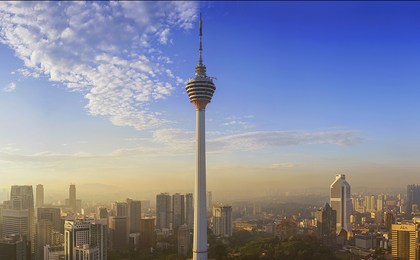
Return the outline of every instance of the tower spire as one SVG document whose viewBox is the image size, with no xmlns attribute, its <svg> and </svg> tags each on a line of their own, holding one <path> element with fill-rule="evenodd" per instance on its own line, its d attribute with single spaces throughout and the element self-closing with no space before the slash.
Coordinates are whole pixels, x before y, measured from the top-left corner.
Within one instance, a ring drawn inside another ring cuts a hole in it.
<svg viewBox="0 0 420 260">
<path fill-rule="evenodd" d="M 204 63 L 202 61 L 202 17 L 200 12 L 199 28 L 199 64 L 200 64 Z"/>
<path fill-rule="evenodd" d="M 199 29 L 199 58 L 198 63 L 195 69 L 195 73 L 197 77 L 203 78 L 206 77 L 206 68 L 203 63 L 202 54 L 203 49 L 202 48 L 202 19 L 201 14 L 200 12 Z"/>
</svg>

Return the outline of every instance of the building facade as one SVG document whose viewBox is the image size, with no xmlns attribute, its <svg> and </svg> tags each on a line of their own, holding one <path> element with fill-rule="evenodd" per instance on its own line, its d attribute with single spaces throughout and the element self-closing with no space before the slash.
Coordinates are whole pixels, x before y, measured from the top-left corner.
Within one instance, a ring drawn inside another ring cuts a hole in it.
<svg viewBox="0 0 420 260">
<path fill-rule="evenodd" d="M 392 224 L 392 258 L 398 260 L 419 260 L 418 257 L 418 224 L 414 223 L 404 223 L 400 224 Z"/>
</svg>

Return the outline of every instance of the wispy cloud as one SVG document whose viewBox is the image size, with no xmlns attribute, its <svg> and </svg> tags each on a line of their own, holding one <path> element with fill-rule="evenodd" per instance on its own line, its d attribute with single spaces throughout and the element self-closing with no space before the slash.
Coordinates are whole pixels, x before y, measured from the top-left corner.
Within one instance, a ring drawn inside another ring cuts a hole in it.
<svg viewBox="0 0 420 260">
<path fill-rule="evenodd" d="M 249 132 L 240 134 L 228 135 L 222 135 L 218 133 L 219 137 L 212 137 L 207 140 L 207 151 L 211 153 L 227 153 L 237 151 L 255 151 L 270 148 L 279 148 L 287 146 L 308 145 L 330 145 L 347 146 L 354 145 L 363 141 L 358 131 L 351 130 L 314 132 L 294 131 L 285 132 L 279 131 L 269 131 Z M 117 149 L 107 153 L 97 154 L 82 152 L 71 154 L 48 152 L 43 152 L 27 155 L 23 155 L 16 153 L 17 150 L 6 149 L 0 150 L 0 161 L 31 162 L 49 162 L 71 160 L 104 159 L 108 160 L 113 158 L 115 159 L 132 157 L 141 155 L 143 158 L 149 156 L 169 156 L 190 155 L 194 155 L 195 134 L 191 131 L 185 131 L 180 129 L 171 128 L 167 129 L 161 129 L 154 132 L 152 138 L 147 140 L 153 145 L 141 146 L 130 148 Z M 282 168 L 293 167 L 294 164 L 284 163 L 270 165 L 271 168 Z M 143 141 L 147 139 L 140 138 Z"/>
<path fill-rule="evenodd" d="M 174 86 L 182 81 L 167 67 L 171 59 L 159 50 L 160 45 L 170 43 L 172 31 L 178 29 L 186 30 L 192 28 L 197 12 L 197 2 L 79 2 L 0 2 L 0 41 L 13 49 L 18 57 L 24 61 L 25 68 L 17 70 L 24 76 L 36 77 L 42 75 L 46 76 L 49 80 L 63 83 L 72 91 L 81 91 L 88 101 L 86 108 L 91 115 L 109 117 L 113 124 L 133 127 L 137 129 L 145 129 L 159 127 L 169 122 L 158 112 L 150 110 L 148 103 L 155 100 L 165 99 L 173 92 Z"/>
<path fill-rule="evenodd" d="M 287 131 L 260 131 L 243 133 L 224 136 L 209 140 L 208 144 L 209 150 L 220 151 L 229 150 L 227 151 L 236 150 L 256 150 L 274 147 L 280 147 L 298 145 L 328 144 L 344 146 L 351 145 L 361 142 L 363 138 L 357 137 L 358 131 L 344 130 L 346 131 L 325 131 L 321 132 Z"/>
<path fill-rule="evenodd" d="M 10 83 L 5 87 L 3 89 L 4 92 L 13 92 L 16 88 L 16 84 L 13 82 Z"/>
</svg>

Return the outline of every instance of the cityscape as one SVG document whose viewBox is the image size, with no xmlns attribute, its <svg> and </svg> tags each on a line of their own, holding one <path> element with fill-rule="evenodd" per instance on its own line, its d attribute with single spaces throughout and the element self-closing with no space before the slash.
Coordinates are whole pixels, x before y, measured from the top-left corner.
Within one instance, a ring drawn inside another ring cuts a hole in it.
<svg viewBox="0 0 420 260">
<path fill-rule="evenodd" d="M 196 260 L 255 259 L 369 259 L 420 260 L 420 222 L 419 133 L 420 65 L 420 4 L 416 2 L 258 2 L 104 1 L 36 2 L 0 1 L 0 194 L 0 260 L 66 260 L 191 259 Z"/>
</svg>

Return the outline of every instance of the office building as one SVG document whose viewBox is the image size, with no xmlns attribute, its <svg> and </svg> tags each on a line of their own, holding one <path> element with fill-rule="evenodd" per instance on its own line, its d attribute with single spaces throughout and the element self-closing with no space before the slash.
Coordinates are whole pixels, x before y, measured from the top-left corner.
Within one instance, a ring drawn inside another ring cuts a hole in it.
<svg viewBox="0 0 420 260">
<path fill-rule="evenodd" d="M 42 184 L 38 184 L 36 187 L 36 205 L 37 209 L 38 207 L 42 207 L 44 204 L 44 188 Z"/>
<path fill-rule="evenodd" d="M 113 214 L 113 216 L 123 217 L 127 217 L 128 213 L 128 207 L 127 202 L 114 202 L 112 206 Z"/>
<path fill-rule="evenodd" d="M 100 252 L 98 247 L 91 247 L 90 245 L 86 244 L 84 245 L 75 247 L 75 256 L 74 260 L 99 260 L 103 258 L 100 258 Z"/>
<path fill-rule="evenodd" d="M 191 193 L 187 193 L 185 197 L 185 215 L 186 219 L 185 223 L 187 224 L 188 228 L 192 230 L 194 225 L 194 218 L 193 199 L 193 194 Z"/>
<path fill-rule="evenodd" d="M 156 228 L 160 230 L 165 229 L 170 229 L 171 227 L 171 196 L 167 193 L 161 193 L 156 196 Z"/>
<path fill-rule="evenodd" d="M 52 245 L 53 233 L 53 228 L 52 221 L 46 219 L 42 219 L 37 221 L 36 225 L 35 240 L 35 255 L 37 260 L 41 260 L 44 259 L 44 246 L 48 245 Z"/>
<path fill-rule="evenodd" d="M 96 248 L 98 248 L 99 254 L 99 259 L 107 260 L 107 231 L 106 226 L 97 223 L 92 219 L 77 219 L 73 221 L 65 221 L 64 251 L 65 255 L 65 260 L 74 260 L 76 256 L 83 255 L 83 251 L 89 255 L 89 252 L 96 252 Z M 85 246 L 85 251 L 83 250 L 83 246 Z M 96 256 L 96 253 L 92 254 Z"/>
<path fill-rule="evenodd" d="M 0 259 L 9 260 L 30 260 L 30 254 L 31 256 L 30 249 L 30 245 L 26 238 L 18 235 L 9 235 L 11 236 L 7 236 L 0 239 Z"/>
<path fill-rule="evenodd" d="M 177 234 L 178 252 L 178 254 L 183 255 L 189 255 L 189 254 L 191 250 L 192 243 L 190 230 L 186 224 L 182 224 L 184 225 L 179 226 Z"/>
<path fill-rule="evenodd" d="M 418 225 L 415 223 L 404 223 L 400 224 L 392 224 L 392 258 L 400 260 L 419 260 L 418 257 L 417 247 L 418 245 Z"/>
<path fill-rule="evenodd" d="M 111 248 L 115 250 L 123 250 L 127 248 L 128 244 L 128 224 L 127 217 L 125 216 L 111 216 L 110 218 L 109 227 L 111 238 L 110 240 L 111 244 Z"/>
<path fill-rule="evenodd" d="M 77 209 L 76 194 L 76 188 L 75 184 L 71 184 L 69 188 L 69 207 L 74 211 L 72 212 L 77 213 Z"/>
<path fill-rule="evenodd" d="M 141 208 L 141 202 L 142 201 L 138 200 L 127 199 L 128 222 L 128 224 L 129 233 L 139 233 L 140 231 Z"/>
<path fill-rule="evenodd" d="M 207 192 L 207 196 L 206 200 L 207 198 L 206 204 L 207 208 L 207 212 L 211 213 L 213 208 L 213 205 L 212 192 L 210 191 Z"/>
<path fill-rule="evenodd" d="M 317 222 L 317 233 L 318 237 L 324 244 L 328 245 L 332 245 L 334 242 L 336 238 L 336 211 L 332 209 L 328 203 L 326 203 L 326 205 L 315 213 L 315 217 Z"/>
<path fill-rule="evenodd" d="M 411 214 L 413 210 L 413 206 L 419 208 L 420 206 L 420 185 L 411 184 L 413 185 L 407 185 L 407 195 L 406 208 L 406 212 L 409 214 Z"/>
<path fill-rule="evenodd" d="M 346 180 L 344 174 L 337 174 L 335 181 L 331 184 L 330 189 L 330 204 L 333 210 L 335 210 L 337 215 L 336 226 L 337 226 L 336 231 L 338 235 L 343 228 L 347 233 L 351 231 L 350 216 L 352 214 L 352 210 L 351 195 L 350 186 Z"/>
<path fill-rule="evenodd" d="M 151 248 L 155 248 L 156 244 L 155 223 L 155 219 L 151 218 L 147 219 L 141 219 L 140 222 L 140 248 L 150 251 Z"/>
<path fill-rule="evenodd" d="M 214 235 L 222 237 L 228 237 L 232 236 L 232 207 L 230 206 L 214 206 L 213 209 L 212 224 L 212 228 Z"/>
<path fill-rule="evenodd" d="M 178 193 L 172 195 L 172 229 L 177 230 L 179 226 L 185 223 L 185 196 Z"/>
<path fill-rule="evenodd" d="M 53 229 L 54 230 L 63 234 L 64 234 L 64 221 L 61 217 L 61 212 L 60 208 L 40 207 L 42 208 L 37 208 L 37 216 L 38 221 L 41 220 L 47 220 L 51 221 Z"/>
</svg>

